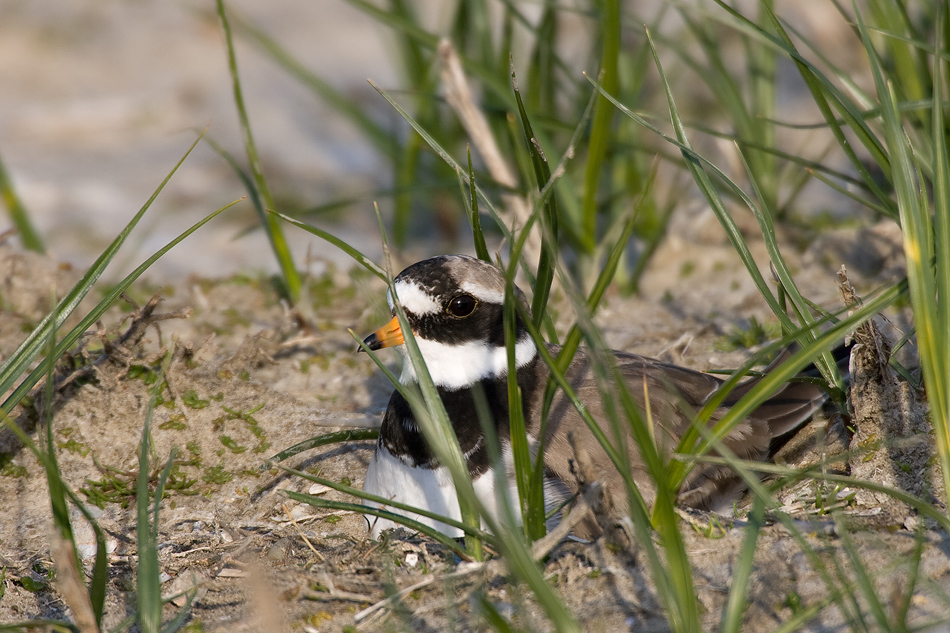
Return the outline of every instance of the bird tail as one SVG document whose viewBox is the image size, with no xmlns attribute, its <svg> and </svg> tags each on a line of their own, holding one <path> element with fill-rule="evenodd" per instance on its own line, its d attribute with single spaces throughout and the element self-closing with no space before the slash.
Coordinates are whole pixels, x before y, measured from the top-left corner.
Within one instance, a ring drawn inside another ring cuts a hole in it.
<svg viewBox="0 0 950 633">
<path fill-rule="evenodd" d="M 829 397 L 829 387 L 822 384 L 820 371 L 814 365 L 810 365 L 752 412 L 749 417 L 767 423 L 768 437 L 762 436 L 754 449 L 750 448 L 749 438 L 736 438 L 739 442 L 733 449 L 740 457 L 756 459 L 770 459 L 791 440 L 804 424 L 823 404 Z M 723 511 L 738 495 L 745 486 L 732 469 L 724 465 L 709 465 L 696 469 L 682 486 L 679 498 L 681 504 L 702 509 Z M 739 384 L 730 392 L 723 403 L 724 407 L 732 406 L 755 386 L 763 378 L 754 377 Z M 846 378 L 850 347 L 843 345 L 834 350 L 833 355 L 838 366 L 843 369 Z M 787 362 L 798 348 L 794 346 L 785 350 L 766 370 L 766 374 Z"/>
<path fill-rule="evenodd" d="M 829 396 L 830 388 L 824 381 L 819 370 L 813 363 L 806 367 L 791 381 L 787 383 L 754 411 L 751 415 L 757 418 L 768 422 L 772 438 L 769 454 L 774 455 L 815 412 L 822 406 Z M 850 378 L 848 369 L 851 349 L 849 345 L 842 344 L 831 351 L 835 362 L 847 382 Z M 739 385 L 730 393 L 728 400 L 734 403 L 759 382 L 760 378 L 755 378 Z M 787 361 L 798 349 L 797 345 L 793 345 L 783 351 L 776 360 L 771 363 L 764 373 L 767 374 Z"/>
</svg>

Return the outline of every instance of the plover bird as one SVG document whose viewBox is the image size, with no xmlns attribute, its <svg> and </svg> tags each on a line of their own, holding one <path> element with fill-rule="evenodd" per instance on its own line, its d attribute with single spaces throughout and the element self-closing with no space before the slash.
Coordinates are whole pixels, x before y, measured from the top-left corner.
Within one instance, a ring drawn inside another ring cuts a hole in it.
<svg viewBox="0 0 950 633">
<path fill-rule="evenodd" d="M 504 275 L 496 266 L 468 256 L 448 255 L 430 258 L 406 268 L 394 280 L 395 290 L 431 377 L 437 388 L 457 437 L 479 498 L 497 515 L 495 481 L 482 428 L 476 410 L 473 387 L 480 386 L 496 426 L 511 499 L 517 499 L 510 438 L 507 381 L 508 364 L 503 325 Z M 448 470 L 441 466 L 430 450 L 406 400 L 395 390 L 382 420 L 378 442 L 368 467 L 363 490 L 459 520 L 460 514 L 455 489 Z M 723 382 L 708 374 L 634 354 L 613 352 L 632 397 L 643 407 L 648 392 L 657 445 L 668 453 L 675 447 L 694 415 Z M 626 500 L 622 478 L 573 406 L 559 389 L 549 412 L 544 452 L 546 506 L 556 507 L 578 490 L 573 448 L 567 437 L 572 430 L 595 466 L 596 475 L 616 500 Z M 785 438 L 805 423 L 826 399 L 828 394 L 810 382 L 789 382 L 738 425 L 723 441 L 740 459 L 766 460 L 773 456 L 777 438 Z M 535 343 L 519 318 L 516 329 L 515 359 L 529 441 L 535 447 L 549 370 L 538 354 Z M 726 467 L 697 464 L 679 492 L 678 502 L 684 505 L 709 510 L 729 508 L 744 489 L 735 473 Z M 565 375 L 595 420 L 611 435 L 588 355 L 580 350 Z M 372 351 L 395 346 L 404 351 L 403 335 L 396 317 L 363 341 Z M 655 496 L 654 483 L 645 471 L 634 440 L 627 438 L 634 479 L 647 502 Z M 713 418 L 717 419 L 760 379 L 751 377 L 732 389 Z M 427 517 L 410 516 L 454 538 L 462 531 Z M 367 515 L 373 539 L 395 523 Z M 416 383 L 416 374 L 405 352 L 401 383 Z M 516 288 L 517 298 L 527 309 L 525 295 Z"/>
</svg>

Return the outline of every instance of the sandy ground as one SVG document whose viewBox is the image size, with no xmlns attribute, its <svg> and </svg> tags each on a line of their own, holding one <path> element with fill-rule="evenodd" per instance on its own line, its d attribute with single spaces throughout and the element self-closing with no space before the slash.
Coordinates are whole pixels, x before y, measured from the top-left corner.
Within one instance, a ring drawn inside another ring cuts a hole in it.
<svg viewBox="0 0 950 633">
<path fill-rule="evenodd" d="M 485 603 L 523 624 L 551 628 L 524 589 L 507 583 L 501 565 L 470 568 L 439 544 L 402 532 L 377 543 L 366 539 L 363 518 L 351 513 L 321 510 L 290 500 L 283 491 L 310 492 L 311 482 L 261 467 L 264 458 L 307 438 L 344 427 L 375 425 L 392 389 L 367 358 L 356 355 L 347 327 L 366 334 L 386 318 L 383 284 L 366 275 L 336 270 L 310 281 L 313 326 L 303 329 L 265 281 L 244 277 L 215 280 L 192 278 L 172 286 L 136 285 L 128 302 L 112 309 L 81 349 L 61 364 L 52 411 L 53 434 L 65 480 L 87 503 L 108 535 L 111 569 L 104 626 L 113 627 L 134 612 L 135 567 L 134 473 L 148 399 L 149 379 L 170 351 L 171 362 L 152 421 L 155 468 L 163 464 L 175 446 L 178 460 L 159 518 L 159 552 L 166 596 L 199 584 L 189 624 L 207 631 L 309 630 L 334 631 L 355 624 L 359 630 L 482 630 Z M 613 347 L 657 356 L 699 368 L 735 367 L 748 351 L 720 352 L 716 343 L 751 316 L 765 322 L 768 313 L 727 245 L 712 237 L 715 219 L 704 213 L 677 219 L 646 276 L 640 297 L 610 296 L 598 319 Z M 51 577 L 49 506 L 44 472 L 32 455 L 5 430 L 0 435 L 4 458 L 0 487 L 0 557 L 4 570 L 0 601 L 0 622 L 70 617 Z M 866 526 L 848 533 L 852 550 L 868 566 L 889 618 L 909 604 L 911 623 L 949 622 L 950 540 L 930 522 L 904 510 L 874 523 L 875 507 L 843 504 L 846 518 Z M 640 546 L 564 542 L 544 561 L 544 573 L 588 631 L 667 629 Z M 766 525 L 760 538 L 745 619 L 746 630 L 768 630 L 829 597 L 817 565 L 821 562 L 838 587 L 855 574 L 841 535 L 844 526 L 825 515 L 805 529 L 802 543 L 780 525 Z M 860 290 L 900 270 L 893 230 L 881 226 L 873 232 L 838 231 L 794 258 L 797 278 L 814 300 L 831 308 L 840 304 L 833 274 L 844 257 Z M 67 266 L 5 246 L 0 249 L 0 352 L 5 358 L 47 308 L 52 284 L 62 292 L 80 275 Z M 734 563 L 746 532 L 743 521 L 722 520 L 719 527 L 708 528 L 709 516 L 683 522 L 706 629 L 715 630 L 727 595 Z M 287 465 L 360 487 L 372 446 L 364 441 L 308 451 L 286 461 Z M 830 410 L 813 423 L 787 459 L 792 464 L 814 459 L 818 436 L 829 437 L 828 452 L 846 447 L 848 421 Z M 778 495 L 805 522 L 815 507 L 813 483 Z M 828 607 L 800 630 L 843 630 L 854 617 Z M 17 422 L 37 439 L 42 406 L 17 410 Z M 908 598 L 909 561 L 919 539 L 924 551 L 917 584 Z M 87 557 L 92 550 L 92 533 L 75 512 L 79 546 Z M 362 611 L 419 582 L 425 583 L 373 613 Z M 142 315 L 153 292 L 163 299 L 149 319 Z M 312 490 L 326 498 L 345 498 L 338 493 Z M 858 597 L 865 618 L 870 618 L 868 604 Z M 164 617 L 171 618 L 178 607 L 167 605 Z"/>
</svg>

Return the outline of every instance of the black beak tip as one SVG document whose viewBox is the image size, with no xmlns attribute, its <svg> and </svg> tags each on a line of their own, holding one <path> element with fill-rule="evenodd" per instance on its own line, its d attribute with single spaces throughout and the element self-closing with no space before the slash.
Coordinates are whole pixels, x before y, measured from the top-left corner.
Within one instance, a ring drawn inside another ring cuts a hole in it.
<svg viewBox="0 0 950 633">
<path fill-rule="evenodd" d="M 382 348 L 382 346 L 375 333 L 373 333 L 363 339 L 363 343 L 369 350 L 375 351 Z M 357 354 L 358 353 L 364 350 L 362 346 L 358 346 L 356 350 Z"/>
</svg>

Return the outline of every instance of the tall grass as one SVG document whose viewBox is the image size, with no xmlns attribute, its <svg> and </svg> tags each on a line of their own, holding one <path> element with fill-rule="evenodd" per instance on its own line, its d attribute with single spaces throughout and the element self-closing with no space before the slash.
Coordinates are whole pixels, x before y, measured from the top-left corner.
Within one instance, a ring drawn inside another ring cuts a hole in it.
<svg viewBox="0 0 950 633">
<path fill-rule="evenodd" d="M 217 9 L 225 37 L 229 69 L 232 81 L 234 100 L 238 113 L 244 146 L 253 179 L 242 176 L 278 263 L 281 271 L 284 284 L 283 291 L 292 304 L 299 302 L 302 286 L 302 282 L 279 221 L 265 212 L 265 208 L 273 209 L 275 205 L 258 154 L 244 100 L 230 25 L 223 0 L 216 0 Z"/>
<path fill-rule="evenodd" d="M 883 56 L 873 45 L 863 17 L 858 13 L 858 26 L 863 44 L 868 51 L 877 98 L 883 120 L 883 136 L 889 156 L 890 176 L 897 198 L 918 346 L 946 495 L 950 495 L 950 353 L 950 267 L 950 155 L 947 143 L 948 130 L 944 116 L 945 57 L 950 9 L 944 4 L 937 15 L 932 74 L 915 63 L 916 47 L 927 45 L 923 41 L 896 42 L 890 37 L 885 40 L 895 66 L 888 74 L 883 63 Z M 931 117 L 918 117 L 917 112 L 901 115 L 901 100 L 926 97 L 931 96 Z M 876 3 L 871 16 L 889 25 L 895 13 Z M 896 24 L 910 27 L 905 18 Z"/>
</svg>

